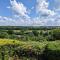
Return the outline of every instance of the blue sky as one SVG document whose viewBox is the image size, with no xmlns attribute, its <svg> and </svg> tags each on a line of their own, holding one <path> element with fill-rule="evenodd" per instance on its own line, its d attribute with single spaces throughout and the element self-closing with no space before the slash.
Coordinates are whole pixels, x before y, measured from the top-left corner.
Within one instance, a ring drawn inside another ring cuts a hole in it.
<svg viewBox="0 0 60 60">
<path fill-rule="evenodd" d="M 8 6 L 10 6 L 10 0 L 0 0 L 0 16 L 11 16 L 12 14 L 12 13 L 11 9 L 7 9 Z M 27 7 L 29 8 L 27 9 L 31 9 L 34 5 L 35 7 L 36 1 L 37 0 L 16 0 L 16 2 L 21 2 Z M 33 16 L 35 15 L 33 10 L 32 14 L 29 14 Z"/>
<path fill-rule="evenodd" d="M 4 25 L 2 26 L 9 26 L 7 25 L 12 26 L 60 26 L 60 0 L 0 0 L 0 26 Z"/>
</svg>

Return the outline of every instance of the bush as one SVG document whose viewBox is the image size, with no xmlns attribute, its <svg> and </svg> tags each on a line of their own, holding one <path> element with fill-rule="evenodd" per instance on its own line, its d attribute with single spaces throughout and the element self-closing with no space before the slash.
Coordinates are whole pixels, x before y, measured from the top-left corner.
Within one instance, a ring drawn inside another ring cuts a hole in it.
<svg viewBox="0 0 60 60">
<path fill-rule="evenodd" d="M 52 30 L 52 35 L 54 40 L 60 40 L 60 29 L 56 29 Z"/>
<path fill-rule="evenodd" d="M 39 32 L 35 30 L 31 31 L 33 32 L 34 36 L 38 36 L 39 34 Z"/>
<path fill-rule="evenodd" d="M 9 38 L 9 34 L 8 36 L 7 32 L 0 32 L 0 38 Z"/>
<path fill-rule="evenodd" d="M 9 40 L 9 39 L 4 39 L 4 40 L 3 39 L 0 39 L 0 59 L 1 59 L 1 57 L 2 56 L 1 53 L 2 51 L 5 51 L 3 52 L 4 56 L 2 57 L 7 58 L 6 60 L 8 60 L 9 57 L 13 57 L 14 56 L 17 55 L 19 58 L 20 56 L 35 57 L 37 58 L 37 60 L 40 60 L 41 58 L 44 58 L 44 60 L 60 60 L 60 41 L 53 41 L 53 42 L 42 42 L 41 44 L 40 42 L 28 41 L 27 42 L 23 42 L 23 41 L 17 41 L 17 40 Z M 5 57 L 5 55 L 7 55 L 7 57 Z M 8 57 L 8 58 L 7 58 Z"/>
<path fill-rule="evenodd" d="M 3 49 L 4 53 L 4 56 L 3 57 L 6 58 L 8 57 L 6 57 L 5 56 L 6 55 L 10 57 L 12 57 L 16 55 L 19 57 L 21 56 L 34 57 L 38 59 L 37 57 L 39 56 L 40 59 L 41 57 L 40 56 L 43 52 L 45 48 L 44 48 L 46 44 L 38 42 L 30 41 L 25 42 L 21 41 L 13 40 L 7 40 L 9 39 L 4 40 L 0 39 L 0 54 Z M 5 59 L 7 60 L 9 59 Z M 2 43 L 3 43 L 3 44 L 2 45 Z M 1 48 L 1 46 L 2 46 L 2 47 Z"/>
<path fill-rule="evenodd" d="M 60 60 L 60 42 L 59 41 L 57 42 L 52 42 L 48 44 L 47 45 L 44 52 L 46 54 L 44 56 L 46 60 Z"/>
<path fill-rule="evenodd" d="M 15 32 L 12 30 L 8 30 L 7 33 L 9 34 L 13 34 Z"/>
</svg>

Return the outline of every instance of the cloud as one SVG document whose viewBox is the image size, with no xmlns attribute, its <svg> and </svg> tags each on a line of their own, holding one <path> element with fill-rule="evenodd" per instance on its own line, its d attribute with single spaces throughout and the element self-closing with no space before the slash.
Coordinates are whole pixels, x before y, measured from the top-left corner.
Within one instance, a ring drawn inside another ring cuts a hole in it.
<svg viewBox="0 0 60 60">
<path fill-rule="evenodd" d="M 20 14 L 18 15 L 23 16 L 29 18 L 31 18 L 26 14 L 28 14 L 28 10 L 27 7 L 25 7 L 23 3 L 19 2 L 18 2 L 15 0 L 10 0 L 11 8 L 14 12 L 15 10 L 15 13 Z"/>
<path fill-rule="evenodd" d="M 9 17 L 6 17 L 0 16 L 0 26 L 14 26 L 16 21 Z"/>
<path fill-rule="evenodd" d="M 0 16 L 0 26 L 26 26 L 31 24 L 31 20 L 22 18 L 21 16 L 21 18 L 18 16 L 13 17 L 15 18 L 10 17 L 6 17 Z"/>
<path fill-rule="evenodd" d="M 0 26 L 37 26 L 44 25 L 41 23 L 43 22 L 37 19 L 39 18 L 27 19 L 28 18 L 25 19 L 21 17 L 21 18 L 18 16 L 13 17 L 15 18 L 6 17 L 0 16 Z"/>
<path fill-rule="evenodd" d="M 37 0 L 36 11 L 42 15 L 44 15 L 48 16 L 48 15 L 52 16 L 56 14 L 53 10 L 48 9 L 49 5 L 49 1 L 48 3 L 47 0 Z"/>
<path fill-rule="evenodd" d="M 21 17 L 21 18 L 18 16 L 16 16 L 13 18 L 0 16 L 0 26 L 60 26 L 60 16 L 55 16 L 55 18 L 53 17 L 46 17 L 48 18 L 40 17 L 42 18 L 37 17 L 30 19 L 25 18 L 27 19 L 25 19 Z"/>
<path fill-rule="evenodd" d="M 54 10 L 58 12 L 59 14 L 60 10 L 60 0 L 54 0 Z"/>
<path fill-rule="evenodd" d="M 53 5 L 54 8 L 51 7 L 52 9 L 53 10 L 49 9 L 50 3 L 50 2 L 46 0 L 36 0 L 37 2 L 36 6 L 33 6 L 30 11 L 32 10 L 33 11 L 36 7 L 36 10 L 37 14 L 36 12 L 37 16 L 36 17 L 32 17 L 32 18 L 27 14 L 32 12 L 29 12 L 27 7 L 22 3 L 20 2 L 15 1 L 17 0 L 10 0 L 10 4 L 12 4 L 6 8 L 8 8 L 13 9 L 11 10 L 15 13 L 11 18 L 9 17 L 4 17 L 0 16 L 0 22 L 1 24 L 0 25 L 6 25 L 19 26 L 60 26 L 60 13 L 57 11 L 60 11 L 59 9 L 60 7 L 55 7 L 57 6 Z M 59 0 L 53 0 L 56 1 L 53 3 L 57 5 L 58 1 Z M 52 3 L 52 2 L 51 1 L 51 3 Z M 60 5 L 59 4 L 59 6 L 60 6 Z"/>
</svg>

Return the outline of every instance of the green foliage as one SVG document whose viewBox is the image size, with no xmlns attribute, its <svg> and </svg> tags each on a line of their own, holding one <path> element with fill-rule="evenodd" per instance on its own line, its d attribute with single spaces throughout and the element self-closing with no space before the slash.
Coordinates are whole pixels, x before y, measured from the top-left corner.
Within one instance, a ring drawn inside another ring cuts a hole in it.
<svg viewBox="0 0 60 60">
<path fill-rule="evenodd" d="M 8 30 L 7 33 L 9 34 L 13 34 L 14 33 L 13 30 Z"/>
<path fill-rule="evenodd" d="M 9 38 L 9 37 L 7 33 L 8 32 L 0 32 L 0 38 Z"/>
<path fill-rule="evenodd" d="M 45 55 L 46 60 L 60 60 L 60 41 L 56 41 L 54 42 L 50 42 L 50 43 L 46 45 L 45 52 L 43 53 L 45 53 L 44 57 Z"/>
<path fill-rule="evenodd" d="M 60 40 L 60 29 L 56 29 L 52 30 L 53 39 L 58 40 Z"/>
<path fill-rule="evenodd" d="M 34 36 L 38 36 L 39 34 L 39 32 L 35 30 L 31 31 L 33 32 Z"/>
<path fill-rule="evenodd" d="M 19 58 L 20 56 L 35 57 L 38 60 L 38 58 L 41 59 L 41 58 L 44 58 L 44 60 L 46 59 L 46 60 L 60 60 L 60 41 L 52 41 L 52 42 L 35 42 L 35 41 L 26 41 L 25 43 L 24 41 L 18 41 L 18 40 L 10 40 L 10 39 L 0 39 L 0 59 L 3 59 L 4 58 L 5 60 L 8 60 L 9 59 L 9 57 L 11 57 L 14 58 L 16 56 L 16 58 Z M 41 57 L 42 54 L 42 57 Z M 4 57 L 2 58 L 2 57 Z M 37 58 L 37 57 L 39 57 Z"/>
<path fill-rule="evenodd" d="M 21 35 L 24 35 L 24 32 L 26 31 L 22 30 L 20 32 Z"/>
<path fill-rule="evenodd" d="M 2 57 L 5 59 L 6 58 L 6 60 L 8 60 L 9 57 L 15 58 L 13 57 L 17 55 L 18 57 L 23 56 L 27 56 L 27 57 L 31 55 L 32 57 L 37 56 L 41 54 L 43 53 L 41 52 L 43 52 L 45 48 L 44 48 L 46 44 L 47 43 L 41 43 L 33 41 L 28 41 L 26 42 L 14 40 L 6 39 L 0 39 L 0 51 L 1 57 Z M 2 45 L 2 43 L 3 43 L 3 44 Z M 1 54 L 1 52 L 2 52 L 2 53 Z M 3 55 L 2 56 L 2 54 L 3 54 Z M 8 57 L 6 57 L 6 56 L 7 56 Z M 1 58 L 0 59 L 3 59 Z"/>
<path fill-rule="evenodd" d="M 5 39 L 0 39 L 0 60 L 12 60 L 17 59 L 15 60 L 20 59 L 21 55 L 22 56 L 25 58 L 23 60 L 25 59 L 26 60 L 30 57 L 30 59 L 28 60 L 34 60 L 36 59 L 31 59 L 32 57 L 37 59 L 35 60 L 41 60 L 43 58 L 45 60 L 60 60 L 60 40 L 59 42 L 60 38 L 60 29 L 55 29 L 57 28 L 53 29 L 52 28 L 50 29 L 43 29 L 43 30 L 39 28 L 33 28 L 32 30 L 32 27 L 30 28 L 31 27 L 27 28 L 28 27 L 24 28 L 24 26 L 22 30 L 22 26 L 20 29 L 20 27 L 16 28 L 17 27 L 12 28 L 14 27 L 10 27 L 4 28 L 5 27 L 0 27 L 1 28 L 6 30 L 0 30 L 0 38 L 4 38 Z"/>
<path fill-rule="evenodd" d="M 56 29 L 48 30 L 35 30 L 37 29 L 33 30 L 23 29 L 21 30 L 0 30 L 0 38 L 4 38 L 15 39 L 26 41 L 30 40 L 33 41 L 40 41 L 38 42 L 43 41 L 51 41 L 60 40 L 60 29 Z"/>
</svg>

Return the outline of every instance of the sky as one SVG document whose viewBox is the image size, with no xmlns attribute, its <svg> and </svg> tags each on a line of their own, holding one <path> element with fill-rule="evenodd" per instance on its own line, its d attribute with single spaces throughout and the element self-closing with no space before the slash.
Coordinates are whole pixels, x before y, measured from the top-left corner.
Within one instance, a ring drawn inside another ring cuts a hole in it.
<svg viewBox="0 0 60 60">
<path fill-rule="evenodd" d="M 60 26 L 60 0 L 0 0 L 0 26 Z"/>
</svg>

